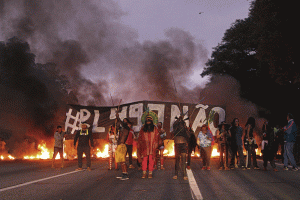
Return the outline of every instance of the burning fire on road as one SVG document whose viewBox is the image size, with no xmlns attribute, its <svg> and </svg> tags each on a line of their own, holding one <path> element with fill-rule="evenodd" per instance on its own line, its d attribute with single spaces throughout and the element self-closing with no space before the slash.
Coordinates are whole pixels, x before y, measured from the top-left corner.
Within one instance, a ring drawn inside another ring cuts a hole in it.
<svg viewBox="0 0 300 200">
<path fill-rule="evenodd" d="M 4 151 L 5 147 L 5 142 L 1 140 L 1 146 L 0 159 L 3 160 L 12 160 L 19 159 L 30 160 L 43 159 L 41 160 L 48 159 L 52 159 L 53 152 L 53 148 L 48 148 L 45 141 L 42 141 L 39 145 L 38 143 L 37 150 L 39 150 L 31 154 L 25 155 L 22 157 L 15 157 Z M 108 145 L 103 139 L 98 142 L 102 144 L 92 150 L 91 153 L 94 158 L 108 158 L 109 156 L 108 149 Z M 72 160 L 73 159 L 77 159 L 77 154 L 76 150 L 73 145 L 73 141 L 71 140 L 67 140 L 65 141 L 64 150 L 64 158 Z M 174 145 L 174 141 L 172 140 L 166 140 L 165 143 L 164 157 L 173 157 L 175 156 Z M 220 155 L 217 151 L 217 146 L 215 145 L 212 152 L 212 157 L 216 157 Z M 194 157 L 200 157 L 199 151 L 197 151 L 192 153 L 193 158 Z M 136 151 L 136 147 L 133 153 L 133 157 L 137 157 Z M 58 154 L 55 159 L 60 159 L 60 155 Z"/>
</svg>

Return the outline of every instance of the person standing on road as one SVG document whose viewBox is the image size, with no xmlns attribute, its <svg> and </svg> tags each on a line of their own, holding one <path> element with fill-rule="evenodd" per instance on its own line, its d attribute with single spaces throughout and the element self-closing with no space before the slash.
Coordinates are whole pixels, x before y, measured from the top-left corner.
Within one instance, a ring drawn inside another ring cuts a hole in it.
<svg viewBox="0 0 300 200">
<path fill-rule="evenodd" d="M 188 149 L 187 164 L 187 169 L 190 169 L 191 159 L 191 155 L 193 150 L 195 153 L 195 149 L 197 145 L 197 142 L 195 134 L 191 126 L 193 125 L 191 123 L 187 128 L 187 132 L 189 137 L 188 144 Z"/>
<path fill-rule="evenodd" d="M 228 140 L 231 136 L 230 130 L 229 129 L 230 125 L 225 122 L 223 122 L 218 126 L 219 130 L 218 128 L 216 135 L 217 135 L 218 146 L 220 154 L 220 166 L 219 170 L 224 170 L 222 169 L 229 170 L 228 163 L 228 146 L 229 148 Z M 224 155 L 225 153 L 225 157 L 224 159 Z M 225 159 L 225 164 L 224 162 Z"/>
<path fill-rule="evenodd" d="M 133 144 L 134 130 L 133 132 L 131 121 L 130 123 L 128 119 L 125 120 L 127 120 L 127 124 L 130 130 L 129 133 L 128 137 L 126 141 L 126 146 L 127 150 L 126 155 L 128 154 L 129 158 L 129 167 L 130 169 L 134 169 L 135 167 L 133 166 L 132 157 L 133 148 Z"/>
<path fill-rule="evenodd" d="M 251 157 L 252 155 L 253 165 L 254 169 L 261 169 L 257 166 L 256 153 L 255 149 L 259 148 L 258 147 L 255 139 L 253 133 L 253 131 L 255 127 L 255 120 L 253 117 L 249 117 L 245 126 L 245 131 L 244 142 L 245 148 L 247 152 L 246 168 L 249 169 L 250 169 L 251 163 Z"/>
<path fill-rule="evenodd" d="M 210 162 L 212 150 L 212 146 L 211 145 L 214 140 L 212 134 L 208 128 L 208 126 L 204 124 L 201 128 L 201 131 L 200 131 L 198 136 L 200 149 L 200 153 L 203 161 L 203 165 L 202 170 L 211 170 L 210 166 Z"/>
<path fill-rule="evenodd" d="M 117 125 L 117 129 L 119 133 L 119 136 L 117 144 L 118 144 L 115 154 L 115 159 L 117 163 L 120 163 L 122 171 L 122 175 L 120 178 L 120 180 L 127 180 L 129 179 L 126 162 L 126 155 L 127 151 L 126 144 L 125 144 L 127 140 L 130 130 L 130 129 L 127 124 L 131 122 L 127 119 L 126 118 L 122 121 L 120 120 L 118 112 L 116 114 Z"/>
<path fill-rule="evenodd" d="M 143 179 L 147 178 L 147 168 L 149 172 L 148 177 L 149 178 L 153 178 L 154 162 L 155 162 L 156 150 L 158 146 L 158 139 L 159 135 L 157 127 L 154 124 L 154 119 L 156 115 L 153 111 L 148 111 L 148 113 L 144 113 L 144 116 L 147 115 L 144 124 L 139 133 L 138 144 L 138 146 L 139 152 L 142 158 L 142 167 L 143 173 L 142 177 Z M 144 118 L 143 116 L 142 119 Z"/>
<path fill-rule="evenodd" d="M 108 141 L 109 145 L 108 151 L 109 155 L 109 165 L 108 170 L 112 170 L 112 165 L 113 159 L 115 162 L 115 168 L 117 171 L 118 167 L 118 166 L 115 160 L 115 153 L 117 145 L 118 135 L 118 133 L 116 131 L 114 126 L 112 124 L 109 129 L 109 131 L 107 135 L 107 139 L 106 140 Z"/>
<path fill-rule="evenodd" d="M 230 129 L 231 135 L 231 151 L 232 155 L 231 156 L 230 169 L 234 169 L 235 167 L 237 152 L 239 155 L 239 163 L 240 167 L 244 170 L 246 169 L 245 164 L 245 162 L 243 152 L 243 140 L 242 142 L 243 131 L 242 127 L 239 126 L 239 120 L 238 118 L 234 118 L 233 122 L 232 120 L 232 125 Z"/>
<path fill-rule="evenodd" d="M 61 168 L 64 168 L 64 164 L 63 149 L 63 140 L 66 133 L 67 132 L 63 131 L 61 126 L 57 126 L 57 130 L 54 134 L 54 151 L 52 161 L 52 168 L 54 168 L 54 164 L 55 160 L 57 154 L 59 153 L 61 161 Z"/>
<path fill-rule="evenodd" d="M 293 115 L 289 113 L 287 116 L 287 120 L 288 122 L 287 126 L 284 127 L 284 166 L 284 170 L 288 170 L 288 160 L 290 160 L 292 166 L 293 166 L 292 170 L 294 171 L 298 171 L 298 167 L 296 164 L 293 153 L 293 148 L 296 141 L 297 129 L 297 127 L 294 121 Z"/>
<path fill-rule="evenodd" d="M 174 122 L 173 127 L 174 140 L 175 150 L 175 174 L 173 177 L 173 179 L 177 179 L 179 177 L 178 176 L 180 161 L 181 159 L 181 169 L 183 170 L 184 180 L 188 180 L 186 168 L 186 157 L 188 144 L 188 140 L 189 138 L 187 133 L 185 121 L 183 119 L 183 115 L 180 115 L 178 119 Z"/>
<path fill-rule="evenodd" d="M 78 139 L 77 153 L 78 159 L 78 167 L 77 171 L 82 170 L 82 160 L 83 152 L 86 156 L 87 162 L 87 170 L 90 171 L 91 171 L 91 166 L 90 145 L 93 149 L 94 145 L 92 133 L 92 130 L 90 129 L 90 125 L 86 123 L 81 123 L 81 129 L 76 132 L 74 139 L 74 147 L 76 150 L 76 144 Z"/>
<path fill-rule="evenodd" d="M 261 150 L 263 154 L 263 162 L 264 160 L 263 166 L 264 166 L 263 170 L 266 171 L 267 171 L 267 166 L 268 160 L 273 169 L 273 171 L 277 171 L 274 159 L 274 151 L 276 147 L 275 146 L 275 140 L 276 136 L 275 134 L 276 130 L 275 126 L 273 129 L 270 125 L 269 122 L 265 122 L 262 129 L 263 133 L 263 139 L 262 143 Z"/>
<path fill-rule="evenodd" d="M 161 170 L 165 170 L 164 165 L 164 159 L 163 155 L 164 149 L 164 140 L 166 136 L 166 132 L 162 127 L 162 122 L 159 122 L 157 125 L 158 133 L 159 135 L 158 140 L 159 138 L 158 151 L 158 158 L 157 160 L 156 158 L 155 165 L 155 169 L 157 169 L 157 167 L 158 159 L 160 159 L 160 168 Z"/>
</svg>

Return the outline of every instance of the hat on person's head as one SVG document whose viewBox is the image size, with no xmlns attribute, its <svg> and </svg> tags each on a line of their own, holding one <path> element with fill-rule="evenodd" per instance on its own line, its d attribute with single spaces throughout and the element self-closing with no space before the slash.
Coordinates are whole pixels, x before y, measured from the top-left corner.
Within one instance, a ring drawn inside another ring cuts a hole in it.
<svg viewBox="0 0 300 200">
<path fill-rule="evenodd" d="M 88 129 L 90 126 L 90 125 L 85 122 L 83 122 L 80 124 L 80 128 L 82 128 L 83 125 L 86 125 Z"/>
<path fill-rule="evenodd" d="M 223 127 L 221 126 L 224 125 L 226 130 L 227 129 L 231 126 L 224 121 L 222 122 L 220 122 L 222 123 L 218 125 L 218 129 L 219 128 Z"/>
<path fill-rule="evenodd" d="M 154 125 L 156 125 L 158 121 L 158 118 L 156 113 L 152 111 L 148 111 L 144 112 L 141 118 L 142 123 L 145 124 L 146 120 L 148 119 L 152 120 Z"/>
</svg>

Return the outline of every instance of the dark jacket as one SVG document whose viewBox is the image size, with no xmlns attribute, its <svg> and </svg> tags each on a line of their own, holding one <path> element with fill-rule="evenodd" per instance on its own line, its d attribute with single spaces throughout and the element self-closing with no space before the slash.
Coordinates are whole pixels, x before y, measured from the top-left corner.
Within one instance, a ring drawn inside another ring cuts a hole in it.
<svg viewBox="0 0 300 200">
<path fill-rule="evenodd" d="M 174 137 L 178 137 L 180 136 L 185 138 L 188 143 L 189 137 L 186 130 L 185 126 L 185 122 L 182 120 L 177 119 L 174 123 L 173 126 L 173 131 Z"/>
<path fill-rule="evenodd" d="M 81 147 L 85 147 L 89 146 L 89 140 L 91 144 L 91 147 L 94 147 L 94 144 L 92 134 L 92 130 L 90 129 L 85 130 L 88 132 L 84 132 L 81 130 L 76 131 L 76 133 L 74 139 L 74 146 L 76 146 L 76 143 L 78 139 L 78 146 Z"/>
</svg>

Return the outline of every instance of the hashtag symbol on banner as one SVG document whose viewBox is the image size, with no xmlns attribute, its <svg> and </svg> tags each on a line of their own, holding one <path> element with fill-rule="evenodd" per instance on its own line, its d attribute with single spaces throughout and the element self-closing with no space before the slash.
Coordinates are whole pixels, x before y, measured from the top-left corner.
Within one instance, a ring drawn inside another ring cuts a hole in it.
<svg viewBox="0 0 300 200">
<path fill-rule="evenodd" d="M 73 133 L 78 129 L 77 125 L 78 119 L 79 121 L 80 112 L 77 112 L 75 117 L 74 115 L 73 117 L 72 112 L 74 110 L 70 109 L 69 110 L 67 114 L 66 112 L 66 118 L 67 116 L 65 123 L 65 129 L 66 131 L 69 127 L 73 130 L 71 130 L 71 134 L 75 134 Z M 72 124 L 70 121 L 71 119 L 75 121 Z"/>
</svg>

